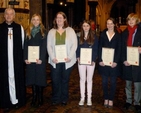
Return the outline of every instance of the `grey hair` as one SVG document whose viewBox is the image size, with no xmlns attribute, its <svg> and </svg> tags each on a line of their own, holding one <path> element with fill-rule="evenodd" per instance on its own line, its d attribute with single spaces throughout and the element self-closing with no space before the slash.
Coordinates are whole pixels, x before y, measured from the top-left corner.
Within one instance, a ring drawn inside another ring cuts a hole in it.
<svg viewBox="0 0 141 113">
<path fill-rule="evenodd" d="M 12 8 L 6 8 L 4 12 L 4 15 L 8 10 L 12 10 L 15 16 L 15 10 Z"/>
</svg>

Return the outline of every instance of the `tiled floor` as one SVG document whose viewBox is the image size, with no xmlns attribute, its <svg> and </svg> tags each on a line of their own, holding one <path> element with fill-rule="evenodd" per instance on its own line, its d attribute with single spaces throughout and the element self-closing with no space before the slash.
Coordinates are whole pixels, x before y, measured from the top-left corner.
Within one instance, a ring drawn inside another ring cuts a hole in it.
<svg viewBox="0 0 141 113">
<path fill-rule="evenodd" d="M 44 89 L 44 102 L 43 106 L 37 108 L 33 108 L 30 106 L 31 96 L 31 88 L 29 87 L 27 87 L 27 102 L 26 106 L 23 107 L 18 109 L 10 109 L 12 110 L 8 113 L 137 113 L 134 111 L 134 107 L 132 106 L 130 110 L 127 111 L 123 109 L 123 106 L 125 102 L 126 97 L 125 96 L 124 88 L 125 86 L 125 82 L 119 78 L 118 77 L 117 83 L 117 87 L 116 94 L 114 102 L 114 107 L 110 109 L 103 106 L 103 96 L 101 82 L 101 78 L 96 69 L 93 79 L 93 87 L 92 100 L 93 104 L 91 107 L 87 107 L 85 104 L 83 107 L 78 106 L 78 104 L 80 97 L 79 80 L 79 76 L 77 68 L 77 65 L 75 65 L 73 71 L 72 70 L 69 86 L 70 86 L 69 91 L 69 101 L 67 105 L 65 106 L 58 105 L 56 106 L 52 106 L 51 103 L 51 83 L 50 76 L 49 72 L 50 72 L 49 68 L 47 68 L 48 77 L 47 82 L 48 82 L 48 86 Z"/>
</svg>

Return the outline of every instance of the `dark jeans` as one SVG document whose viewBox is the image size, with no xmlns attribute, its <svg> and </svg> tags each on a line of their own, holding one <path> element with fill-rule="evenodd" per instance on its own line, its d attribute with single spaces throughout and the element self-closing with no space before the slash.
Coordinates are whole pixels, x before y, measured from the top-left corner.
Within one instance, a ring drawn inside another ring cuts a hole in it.
<svg viewBox="0 0 141 113">
<path fill-rule="evenodd" d="M 102 86 L 103 88 L 104 100 L 112 100 L 113 101 L 115 95 L 116 87 L 116 82 L 117 76 L 113 75 L 112 77 L 112 75 L 108 76 L 102 75 Z"/>
<path fill-rule="evenodd" d="M 71 67 L 66 70 L 65 67 L 65 63 L 58 63 L 60 64 L 56 64 L 56 68 L 53 68 L 51 65 L 51 70 L 52 86 L 52 102 L 56 102 L 58 103 L 62 102 L 66 102 L 68 101 L 69 93 L 69 87 L 68 89 L 69 85 L 69 82 L 70 76 L 72 69 L 72 67 Z"/>
</svg>

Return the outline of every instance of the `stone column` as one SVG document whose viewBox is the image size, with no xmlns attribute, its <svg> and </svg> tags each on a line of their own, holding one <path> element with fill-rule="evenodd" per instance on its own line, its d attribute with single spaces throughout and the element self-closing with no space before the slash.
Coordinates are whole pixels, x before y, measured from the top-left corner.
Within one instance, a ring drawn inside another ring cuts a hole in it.
<svg viewBox="0 0 141 113">
<path fill-rule="evenodd" d="M 54 18 L 53 13 L 53 9 L 54 7 L 55 9 L 54 4 L 47 4 L 47 16 L 48 20 L 47 18 L 48 22 L 47 20 L 48 24 L 48 29 L 51 29 L 53 26 L 53 22 Z M 55 4 L 55 6 L 56 6 L 56 5 Z"/>
<path fill-rule="evenodd" d="M 135 13 L 136 11 L 136 6 L 137 0 L 128 0 L 127 5 L 128 3 L 128 14 L 131 13 Z"/>
<path fill-rule="evenodd" d="M 88 0 L 89 10 L 90 8 L 89 13 L 89 19 L 91 19 L 95 21 L 96 23 L 96 6 L 99 4 L 97 3 L 99 2 L 95 1 L 90 0 L 89 2 Z"/>
<path fill-rule="evenodd" d="M 42 0 L 29 0 L 30 4 L 30 18 L 31 18 L 33 14 L 37 13 L 41 15 L 42 18 Z"/>
<path fill-rule="evenodd" d="M 68 3 L 68 18 L 69 26 L 71 26 L 72 28 L 73 24 L 74 17 L 73 14 L 74 16 L 73 7 L 74 6 L 73 3 Z"/>
</svg>

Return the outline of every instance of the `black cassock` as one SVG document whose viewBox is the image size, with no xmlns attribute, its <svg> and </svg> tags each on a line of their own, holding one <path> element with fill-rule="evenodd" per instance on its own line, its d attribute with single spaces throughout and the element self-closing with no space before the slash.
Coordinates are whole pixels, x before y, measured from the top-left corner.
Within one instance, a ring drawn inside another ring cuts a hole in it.
<svg viewBox="0 0 141 113">
<path fill-rule="evenodd" d="M 3 108 L 8 108 L 13 106 L 13 105 L 10 100 L 9 90 L 8 73 L 8 29 L 10 26 L 13 30 L 13 55 L 14 73 L 15 81 L 16 95 L 17 100 L 18 98 L 18 102 L 17 104 L 19 107 L 24 105 L 25 103 L 26 95 L 25 84 L 24 67 L 23 55 L 22 42 L 22 37 L 21 26 L 18 24 L 14 22 L 10 25 L 7 25 L 4 21 L 1 25 L 0 23 L 0 107 Z"/>
</svg>

